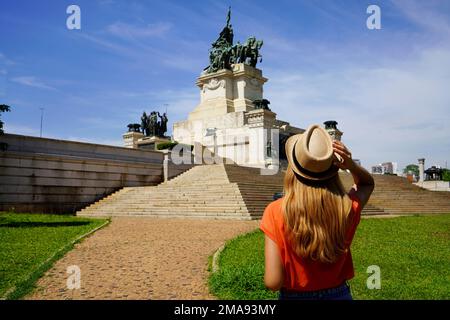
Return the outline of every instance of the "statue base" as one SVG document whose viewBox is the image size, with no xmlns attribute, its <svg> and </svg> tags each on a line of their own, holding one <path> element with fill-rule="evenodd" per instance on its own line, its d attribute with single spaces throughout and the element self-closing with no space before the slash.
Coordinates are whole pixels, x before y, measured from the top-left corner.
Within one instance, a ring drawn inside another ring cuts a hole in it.
<svg viewBox="0 0 450 320">
<path fill-rule="evenodd" d="M 124 146 L 127 148 L 137 148 L 137 142 L 144 137 L 144 134 L 141 132 L 137 132 L 131 131 L 133 132 L 127 132 L 124 134 L 123 135 Z"/>
<path fill-rule="evenodd" d="M 277 152 L 271 152 L 278 150 L 279 138 L 302 132 L 305 130 L 291 126 L 288 122 L 276 119 L 276 114 L 269 109 L 255 108 L 253 101 L 263 99 L 263 86 L 267 79 L 262 76 L 261 70 L 245 64 L 234 64 L 231 70 L 223 69 L 213 73 L 202 73 L 197 81 L 197 85 L 200 89 L 200 103 L 189 115 L 188 119 L 174 123 L 173 128 L 173 139 L 181 143 L 192 145 L 202 150 L 194 150 L 194 154 L 199 154 L 205 159 L 211 155 L 230 160 L 239 165 L 262 167 L 266 168 L 277 164 Z"/>
<path fill-rule="evenodd" d="M 164 137 L 152 136 L 150 137 L 144 136 L 144 134 L 140 132 L 127 132 L 123 134 L 124 146 L 128 148 L 141 149 L 157 150 L 157 145 L 161 143 L 171 142 L 171 137 Z"/>
<path fill-rule="evenodd" d="M 268 80 L 262 76 L 261 70 L 242 63 L 232 65 L 232 70 L 223 69 L 213 73 L 202 73 L 198 79 L 196 84 L 200 89 L 200 103 L 189 115 L 188 120 L 198 120 L 225 115 L 231 112 L 249 111 L 254 109 L 253 101 L 262 99 L 263 95 L 263 84 Z"/>
<path fill-rule="evenodd" d="M 171 142 L 171 141 L 170 137 L 163 137 L 154 136 L 150 137 L 144 137 L 140 139 L 136 142 L 136 147 L 140 149 L 145 149 L 154 150 L 158 151 L 157 146 L 158 144 L 163 143 Z"/>
</svg>

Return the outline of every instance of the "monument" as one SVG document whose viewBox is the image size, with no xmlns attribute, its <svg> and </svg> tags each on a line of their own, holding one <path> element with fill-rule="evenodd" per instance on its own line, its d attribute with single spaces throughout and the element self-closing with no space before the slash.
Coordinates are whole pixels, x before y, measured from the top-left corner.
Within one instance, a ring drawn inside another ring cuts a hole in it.
<svg viewBox="0 0 450 320">
<path fill-rule="evenodd" d="M 234 32 L 230 23 L 231 13 L 229 9 L 226 23 L 217 40 L 213 42 L 209 54 L 209 66 L 203 70 L 196 83 L 200 91 L 200 102 L 189 115 L 187 120 L 176 122 L 173 126 L 173 139 L 178 142 L 194 146 L 194 152 L 204 154 L 209 153 L 220 158 L 224 158 L 241 165 L 260 167 L 269 167 L 280 155 L 278 151 L 287 137 L 304 131 L 276 118 L 276 113 L 269 108 L 270 101 L 263 97 L 263 86 L 268 80 L 256 66 L 262 59 L 259 53 L 264 41 L 251 37 L 244 43 L 234 43 Z"/>
<path fill-rule="evenodd" d="M 330 135 L 333 140 L 341 141 L 341 138 L 343 134 L 343 132 L 338 129 L 337 126 L 338 123 L 337 122 L 333 120 L 328 120 L 330 121 L 325 121 L 324 124 L 325 129 Z"/>
<path fill-rule="evenodd" d="M 168 117 L 166 112 L 162 115 L 157 111 L 152 111 L 148 116 L 145 111 L 144 111 L 141 117 L 141 123 L 132 123 L 128 124 L 128 132 L 123 135 L 125 147 L 132 148 L 137 148 L 157 150 L 157 145 L 160 143 L 169 142 L 171 141 L 170 137 L 166 137 Z"/>
</svg>

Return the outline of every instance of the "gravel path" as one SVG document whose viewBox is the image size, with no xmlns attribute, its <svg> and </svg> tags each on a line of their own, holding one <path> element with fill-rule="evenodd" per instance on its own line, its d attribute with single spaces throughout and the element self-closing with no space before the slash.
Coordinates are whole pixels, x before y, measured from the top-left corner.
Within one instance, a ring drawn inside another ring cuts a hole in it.
<svg viewBox="0 0 450 320">
<path fill-rule="evenodd" d="M 77 245 L 51 268 L 37 283 L 38 288 L 25 299 L 215 299 L 208 291 L 207 282 L 208 273 L 207 269 L 208 257 L 228 239 L 257 228 L 259 221 L 242 221 L 193 219 L 135 218 L 113 218 L 111 223 Z M 78 265 L 81 271 L 81 289 L 67 290 L 67 266 Z"/>
</svg>

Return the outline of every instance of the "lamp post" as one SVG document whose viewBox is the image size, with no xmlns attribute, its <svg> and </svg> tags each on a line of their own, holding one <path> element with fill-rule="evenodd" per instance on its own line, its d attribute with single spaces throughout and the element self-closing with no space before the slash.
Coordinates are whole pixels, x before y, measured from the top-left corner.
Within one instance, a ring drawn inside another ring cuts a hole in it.
<svg viewBox="0 0 450 320">
<path fill-rule="evenodd" d="M 42 139 L 42 134 L 43 120 L 44 108 L 42 107 L 40 108 L 41 112 L 40 127 L 40 136 Z"/>
</svg>

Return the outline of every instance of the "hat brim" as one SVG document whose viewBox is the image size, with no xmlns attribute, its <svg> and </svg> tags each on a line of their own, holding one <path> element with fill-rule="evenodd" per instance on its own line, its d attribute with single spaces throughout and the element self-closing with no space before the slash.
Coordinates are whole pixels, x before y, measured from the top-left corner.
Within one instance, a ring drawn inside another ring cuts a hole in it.
<svg viewBox="0 0 450 320">
<path fill-rule="evenodd" d="M 295 154 L 295 147 L 297 143 L 301 144 L 301 140 L 304 138 L 304 134 L 298 134 L 288 138 L 285 145 L 286 156 L 288 161 L 291 166 L 292 170 L 297 174 L 303 178 L 309 180 L 320 181 L 330 179 L 338 173 L 339 168 L 333 164 L 325 171 L 318 173 L 310 171 L 301 166 L 301 165 L 297 160 Z"/>
</svg>

